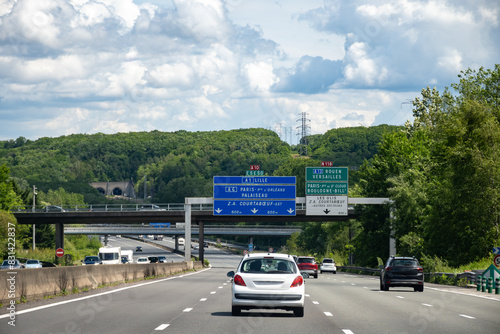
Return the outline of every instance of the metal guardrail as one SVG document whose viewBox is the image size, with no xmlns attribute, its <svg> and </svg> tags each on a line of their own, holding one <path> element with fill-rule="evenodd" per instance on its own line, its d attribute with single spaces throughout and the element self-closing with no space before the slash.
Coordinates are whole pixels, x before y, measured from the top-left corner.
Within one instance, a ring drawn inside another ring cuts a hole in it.
<svg viewBox="0 0 500 334">
<path fill-rule="evenodd" d="M 142 204 L 133 203 L 129 204 L 92 204 L 70 205 L 54 206 L 56 205 L 44 206 L 37 206 L 33 207 L 27 206 L 14 206 L 11 211 L 17 213 L 45 213 L 68 212 L 127 212 L 142 211 L 146 212 L 159 211 L 185 211 L 185 203 L 148 204 Z M 213 204 L 191 204 L 192 210 L 195 211 L 213 211 Z M 296 203 L 296 210 L 305 210 L 305 203 Z"/>
</svg>

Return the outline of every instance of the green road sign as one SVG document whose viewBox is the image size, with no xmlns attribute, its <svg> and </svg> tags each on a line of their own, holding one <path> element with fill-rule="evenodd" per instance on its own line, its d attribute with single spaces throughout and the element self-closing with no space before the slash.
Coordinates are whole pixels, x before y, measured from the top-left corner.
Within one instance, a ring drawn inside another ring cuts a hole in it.
<svg viewBox="0 0 500 334">
<path fill-rule="evenodd" d="M 344 182 L 348 182 L 348 167 L 306 167 L 306 181 L 317 181 Z"/>
<path fill-rule="evenodd" d="M 246 172 L 246 176 L 262 176 L 264 175 L 264 171 L 260 170 L 247 170 Z"/>
<path fill-rule="evenodd" d="M 306 182 L 306 195 L 348 195 L 348 182 Z"/>
</svg>

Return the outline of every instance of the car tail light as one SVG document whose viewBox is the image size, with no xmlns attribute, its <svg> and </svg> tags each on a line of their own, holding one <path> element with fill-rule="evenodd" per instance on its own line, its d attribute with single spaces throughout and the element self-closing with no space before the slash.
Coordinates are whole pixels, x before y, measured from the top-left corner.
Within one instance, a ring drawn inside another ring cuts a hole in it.
<svg viewBox="0 0 500 334">
<path fill-rule="evenodd" d="M 246 286 L 246 285 L 243 279 L 240 275 L 236 275 L 234 278 L 234 282 L 236 285 L 245 286 Z"/>
<path fill-rule="evenodd" d="M 423 268 L 419 267 L 418 269 L 417 267 L 418 272 L 423 272 Z"/>
<path fill-rule="evenodd" d="M 388 271 L 392 270 L 392 267 L 388 267 L 384 270 Z"/>
<path fill-rule="evenodd" d="M 298 287 L 302 285 L 303 283 L 303 277 L 301 276 L 297 276 L 292 283 L 290 287 Z"/>
</svg>

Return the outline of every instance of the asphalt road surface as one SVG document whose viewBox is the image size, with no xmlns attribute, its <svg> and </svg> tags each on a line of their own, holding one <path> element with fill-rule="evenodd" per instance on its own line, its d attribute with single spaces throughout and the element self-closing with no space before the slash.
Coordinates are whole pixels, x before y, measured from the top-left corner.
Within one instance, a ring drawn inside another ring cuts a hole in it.
<svg viewBox="0 0 500 334">
<path fill-rule="evenodd" d="M 241 316 L 232 316 L 230 302 L 231 290 L 226 268 L 210 268 L 182 275 L 97 290 L 81 295 L 58 298 L 43 305 L 26 303 L 15 317 L 15 327 L 8 324 L 10 320 L 3 306 L 0 318 L 0 333 L 117 333 L 121 334 L 130 333 L 217 333 L 339 333 L 348 334 L 371 333 L 498 333 L 500 326 L 500 295 L 477 293 L 471 289 L 465 289 L 426 284 L 424 292 L 415 292 L 409 288 L 391 288 L 388 292 L 379 291 L 379 281 L 375 277 L 347 274 L 320 274 L 318 279 L 306 279 L 306 294 L 305 317 L 296 319 L 291 312 L 276 310 L 261 310 L 243 311 Z"/>
</svg>

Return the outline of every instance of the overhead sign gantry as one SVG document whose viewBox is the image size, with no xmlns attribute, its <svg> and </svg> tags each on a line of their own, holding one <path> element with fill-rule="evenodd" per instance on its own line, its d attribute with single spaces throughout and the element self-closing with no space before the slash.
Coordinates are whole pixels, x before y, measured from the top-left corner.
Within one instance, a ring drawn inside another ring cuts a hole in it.
<svg viewBox="0 0 500 334">
<path fill-rule="evenodd" d="M 241 215 L 250 216 L 296 216 L 296 176 L 214 176 L 213 200 L 214 198 L 213 215 L 237 216 Z"/>
</svg>

